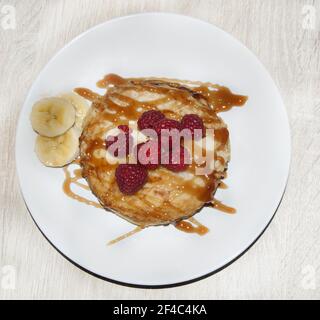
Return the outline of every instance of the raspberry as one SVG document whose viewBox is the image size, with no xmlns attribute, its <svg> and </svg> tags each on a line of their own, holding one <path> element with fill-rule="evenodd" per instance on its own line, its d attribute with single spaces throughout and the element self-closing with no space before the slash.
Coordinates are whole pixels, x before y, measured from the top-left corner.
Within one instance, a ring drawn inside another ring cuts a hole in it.
<svg viewBox="0 0 320 320">
<path fill-rule="evenodd" d="M 179 143 L 180 145 L 180 135 L 177 137 L 175 137 L 179 140 L 177 141 L 174 140 L 175 136 L 171 130 L 175 129 L 179 131 L 180 132 L 180 123 L 177 121 L 169 119 L 164 119 L 157 123 L 154 128 L 158 136 L 159 143 L 166 144 L 165 142 L 168 141 L 169 145 L 168 146 L 162 145 L 163 148 L 171 150 L 172 148 L 173 143 Z M 169 140 L 164 139 L 161 141 L 162 136 L 163 137 L 168 137 L 169 135 Z M 162 130 L 166 130 L 167 131 L 162 131 Z M 169 150 L 164 150 L 167 151 Z"/>
<path fill-rule="evenodd" d="M 125 133 L 128 134 L 130 131 L 129 127 L 127 126 L 129 125 L 119 125 L 118 128 L 119 129 Z"/>
<path fill-rule="evenodd" d="M 116 180 L 119 188 L 122 193 L 127 195 L 131 195 L 135 193 L 143 187 L 147 180 L 148 174 L 147 169 L 142 166 L 138 164 L 120 164 L 117 168 L 115 174 Z"/>
<path fill-rule="evenodd" d="M 108 136 L 106 139 L 106 149 L 107 149 L 114 143 L 118 141 L 118 137 L 116 136 Z"/>
<path fill-rule="evenodd" d="M 168 119 L 164 119 L 160 121 L 154 126 L 154 128 L 158 135 L 159 137 L 161 134 L 161 130 L 169 130 L 176 129 L 180 131 L 180 129 L 181 127 L 179 122 L 174 120 Z"/>
<path fill-rule="evenodd" d="M 138 126 L 139 130 L 150 129 L 152 129 L 156 123 L 164 119 L 165 118 L 164 114 L 163 114 L 159 111 L 153 110 L 149 110 L 151 111 L 144 112 L 141 116 L 138 121 Z"/>
<path fill-rule="evenodd" d="M 174 153 L 173 151 L 170 151 L 169 156 L 169 162 L 168 164 L 164 164 L 164 167 L 171 171 L 178 172 L 185 171 L 188 165 L 187 163 L 190 163 L 190 155 L 188 151 L 188 150 L 181 146 L 180 149 L 180 154 L 177 153 L 179 152 Z"/>
<path fill-rule="evenodd" d="M 111 153 L 112 153 L 111 150 L 108 150 L 111 145 L 112 145 L 119 140 L 119 136 L 124 133 L 125 135 L 126 142 L 125 143 L 125 154 L 127 157 L 130 153 L 131 152 L 130 147 L 130 141 L 132 146 L 132 137 L 130 134 L 130 130 L 128 126 L 126 125 L 119 125 L 118 127 L 122 132 L 118 134 L 120 135 L 114 136 L 108 136 L 106 139 L 106 149 Z M 112 150 L 115 157 L 118 157 L 119 153 L 119 149 L 114 149 L 116 150 Z"/>
<path fill-rule="evenodd" d="M 160 147 L 157 141 L 150 141 L 145 143 L 141 143 L 137 145 L 137 154 L 136 152 L 138 162 L 149 170 L 153 170 L 158 169 L 160 160 L 159 161 Z"/>
<path fill-rule="evenodd" d="M 181 121 L 181 130 L 185 129 L 189 129 L 191 131 L 193 139 L 195 134 L 194 131 L 195 129 L 199 129 L 202 130 L 202 137 L 206 136 L 205 135 L 205 128 L 203 122 L 203 121 L 198 115 L 194 114 L 188 114 L 184 116 Z"/>
</svg>

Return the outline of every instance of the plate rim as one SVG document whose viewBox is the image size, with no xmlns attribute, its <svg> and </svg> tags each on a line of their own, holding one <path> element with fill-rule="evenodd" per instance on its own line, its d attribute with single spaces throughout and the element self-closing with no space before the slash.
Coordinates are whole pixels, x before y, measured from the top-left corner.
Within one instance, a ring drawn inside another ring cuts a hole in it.
<svg viewBox="0 0 320 320">
<path fill-rule="evenodd" d="M 210 277 L 219 272 L 223 270 L 235 262 L 248 252 L 255 244 L 266 231 L 273 220 L 280 206 L 286 190 L 286 186 L 281 197 L 281 199 L 273 215 L 268 223 L 262 231 L 258 236 L 247 248 L 234 258 L 227 263 L 218 268 L 213 271 L 192 279 L 175 283 L 166 284 L 158 285 L 148 285 L 128 283 L 105 277 L 87 269 L 74 261 L 57 248 L 47 237 L 36 222 L 30 211 L 24 198 L 22 192 L 20 192 L 21 194 L 27 210 L 32 220 L 42 235 L 47 241 L 62 257 L 75 266 L 86 273 L 99 279 L 110 283 L 115 284 L 126 287 L 141 289 L 166 289 L 188 285 L 205 279 Z"/>
<path fill-rule="evenodd" d="M 152 11 L 150 12 L 136 13 L 112 18 L 89 28 L 72 39 L 56 52 L 45 64 L 38 74 L 30 87 L 18 116 L 18 120 L 16 123 L 15 150 L 15 161 L 20 193 L 30 216 L 39 231 L 52 247 L 68 261 L 81 270 L 99 279 L 115 284 L 127 287 L 143 289 L 161 289 L 177 287 L 187 285 L 207 278 L 223 270 L 232 264 L 250 250 L 268 228 L 275 216 L 281 204 L 286 191 L 290 174 L 292 155 L 292 139 L 290 123 L 287 110 L 281 95 L 279 88 L 264 65 L 256 55 L 243 43 L 231 34 L 210 22 L 191 16 L 177 13 Z M 23 112 L 26 101 L 28 100 L 35 85 L 43 74 L 47 69 L 52 61 L 56 59 L 63 51 L 75 42 L 89 33 L 109 23 L 135 17 L 144 16 L 151 16 L 149 15 L 165 16 L 167 15 L 185 18 L 193 20 L 198 23 L 201 23 L 214 28 L 240 45 L 258 62 L 265 72 L 265 74 L 273 84 L 278 94 L 282 107 L 282 111 L 285 117 L 288 136 L 288 160 L 289 162 L 283 191 L 277 206 L 273 214 L 267 224 L 259 234 L 247 247 L 228 262 L 214 270 L 201 276 L 193 278 L 189 280 L 166 284 L 156 285 L 152 285 L 129 283 L 106 277 L 87 269 L 74 261 L 66 255 L 52 243 L 39 226 L 33 216 L 26 202 L 21 184 L 20 173 L 18 167 L 17 155 L 18 149 L 17 147 L 18 133 L 22 119 L 21 114 Z"/>
</svg>

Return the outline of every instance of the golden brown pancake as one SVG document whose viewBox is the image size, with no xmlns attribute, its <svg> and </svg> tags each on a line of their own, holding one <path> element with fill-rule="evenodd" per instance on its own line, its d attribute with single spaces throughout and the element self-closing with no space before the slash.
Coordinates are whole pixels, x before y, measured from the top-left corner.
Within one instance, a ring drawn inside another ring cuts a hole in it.
<svg viewBox="0 0 320 320">
<path fill-rule="evenodd" d="M 239 105 L 243 97 L 234 95 L 227 89 L 222 87 L 195 86 L 173 80 L 164 80 L 143 78 L 139 79 L 124 79 L 114 75 L 108 75 L 100 84 L 108 89 L 103 97 L 86 89 L 75 89 L 79 94 L 92 101 L 92 106 L 86 119 L 83 132 L 80 141 L 80 161 L 83 172 L 83 176 L 87 181 L 90 188 L 104 208 L 139 226 L 164 225 L 176 222 L 192 216 L 207 203 L 211 202 L 219 184 L 224 177 L 230 157 L 229 133 L 226 125 L 216 112 L 233 105 Z M 147 183 L 135 195 L 126 195 L 121 193 L 115 179 L 115 172 L 117 165 L 111 164 L 106 159 L 107 154 L 105 142 L 106 133 L 121 124 L 127 124 L 129 120 L 137 121 L 143 112 L 151 109 L 158 110 L 165 114 L 167 118 L 180 121 L 185 114 L 196 114 L 202 118 L 207 129 L 214 129 L 214 158 L 211 162 L 215 165 L 213 172 L 208 175 L 195 175 L 196 165 L 190 165 L 186 171 L 178 173 L 170 171 L 163 167 L 150 171 Z"/>
</svg>

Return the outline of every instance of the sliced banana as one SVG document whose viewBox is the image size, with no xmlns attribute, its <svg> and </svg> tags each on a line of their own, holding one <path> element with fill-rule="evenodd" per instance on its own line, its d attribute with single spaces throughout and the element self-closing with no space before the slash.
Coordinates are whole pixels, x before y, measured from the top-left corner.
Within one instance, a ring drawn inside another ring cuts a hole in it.
<svg viewBox="0 0 320 320">
<path fill-rule="evenodd" d="M 40 136 L 37 137 L 35 147 L 35 151 L 39 159 L 45 166 L 52 167 L 62 167 L 72 162 L 79 154 L 79 139 L 80 133 L 77 129 L 73 127 L 64 134 L 57 137 L 51 138 Z"/>
<path fill-rule="evenodd" d="M 49 98 L 43 99 L 36 103 L 33 107 L 31 115 L 31 123 L 34 130 L 42 136 L 47 137 L 56 137 L 63 134 L 73 126 L 75 122 L 76 114 L 75 109 L 71 103 L 65 99 L 59 98 Z"/>
<path fill-rule="evenodd" d="M 76 112 L 76 115 L 75 126 L 81 129 L 82 129 L 84 120 L 86 116 L 89 109 L 89 105 L 87 101 L 79 95 L 75 93 L 66 93 L 61 96 L 61 97 L 66 100 L 70 102 L 74 107 Z"/>
</svg>

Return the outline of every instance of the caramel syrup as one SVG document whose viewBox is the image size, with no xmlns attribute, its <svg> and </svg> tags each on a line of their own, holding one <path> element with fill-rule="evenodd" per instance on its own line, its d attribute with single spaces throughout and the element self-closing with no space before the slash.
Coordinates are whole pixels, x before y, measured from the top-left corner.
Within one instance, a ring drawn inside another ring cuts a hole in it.
<svg viewBox="0 0 320 320">
<path fill-rule="evenodd" d="M 203 225 L 194 218 L 190 218 L 188 219 L 190 222 L 183 220 L 176 223 L 175 226 L 178 230 L 188 233 L 196 233 L 201 236 L 202 236 L 209 232 L 209 229 Z"/>
<path fill-rule="evenodd" d="M 136 228 L 129 232 L 124 234 L 109 242 L 108 241 L 108 245 L 113 245 L 121 241 L 130 237 L 143 230 L 145 228 L 140 227 L 136 227 Z"/>
<path fill-rule="evenodd" d="M 97 202 L 89 200 L 83 197 L 78 195 L 71 190 L 71 185 L 74 184 L 86 190 L 90 190 L 89 186 L 88 186 L 78 181 L 82 179 L 82 169 L 74 169 L 72 177 L 69 169 L 69 165 L 63 169 L 65 175 L 65 179 L 63 185 L 63 189 L 65 194 L 71 198 L 80 202 L 98 208 L 102 208 L 102 206 Z M 180 231 L 188 233 L 195 233 L 202 236 L 209 232 L 209 229 L 205 226 L 192 217 L 188 219 L 188 221 L 183 220 L 176 223 L 175 226 Z M 132 236 L 137 233 L 143 230 L 143 227 L 136 227 L 135 229 L 125 234 L 124 234 L 109 242 L 108 245 L 113 245 Z M 78 159 L 71 164 L 80 164 Z M 225 212 L 225 208 L 229 208 L 230 207 L 223 206 Z"/>
<path fill-rule="evenodd" d="M 75 174 L 72 178 L 70 171 L 69 173 L 68 166 L 64 168 L 63 169 L 63 170 L 65 174 L 65 179 L 63 185 L 63 190 L 66 195 L 71 198 L 85 204 L 98 208 L 102 208 L 102 206 L 97 202 L 89 200 L 79 195 L 72 191 L 71 186 L 73 184 L 77 185 L 82 188 L 86 190 L 91 190 L 88 186 L 83 184 L 78 181 L 82 178 L 81 169 L 75 169 L 73 173 Z M 73 163 L 76 164 L 76 162 Z"/>
<path fill-rule="evenodd" d="M 246 102 L 247 97 L 233 94 L 228 88 L 210 84 L 203 84 L 195 82 L 199 86 L 191 89 L 183 86 L 176 80 L 171 80 L 167 83 L 160 79 L 153 78 L 153 79 L 140 78 L 126 79 L 114 74 L 108 74 L 96 84 L 101 88 L 109 88 L 107 93 L 103 97 L 87 89 L 81 87 L 74 90 L 83 97 L 93 102 L 93 107 L 101 110 L 101 116 L 105 120 L 112 122 L 116 126 L 122 123 L 124 118 L 127 121 L 138 119 L 142 112 L 152 109 L 156 109 L 158 104 L 164 102 L 173 100 L 194 106 L 198 103 L 196 99 L 190 99 L 190 92 L 199 95 L 205 100 L 211 108 L 203 108 L 203 113 L 202 117 L 204 122 L 211 123 L 215 121 L 220 121 L 216 113 L 221 111 L 225 111 L 233 106 L 241 106 Z M 204 202 L 208 202 L 212 200 L 212 193 L 217 187 L 215 172 L 206 176 L 201 177 L 204 181 L 205 187 L 201 187 L 177 177 L 177 187 Z M 145 102 L 139 101 L 118 93 L 113 90 L 112 86 L 119 86 L 126 90 L 142 90 L 160 94 L 165 97 L 163 98 Z M 96 150 L 103 148 L 103 142 L 99 141 L 92 141 L 87 149 L 87 160 L 92 163 L 92 167 L 110 171 L 114 168 L 104 159 L 97 159 L 93 155 Z M 218 144 L 218 150 L 224 148 L 229 138 L 229 133 L 227 128 L 215 129 L 215 140 Z M 172 117 L 171 111 L 164 110 L 165 115 Z M 192 173 L 195 168 L 195 165 L 191 165 L 188 170 Z M 224 165 L 223 157 L 217 158 Z M 119 100 L 124 106 L 117 103 Z M 113 112 L 105 112 L 106 109 Z M 194 82 L 187 82 L 190 84 Z"/>
<path fill-rule="evenodd" d="M 126 79 L 123 78 L 118 75 L 114 74 L 107 74 L 103 79 L 97 82 L 97 87 L 102 88 L 106 88 L 110 85 L 121 85 L 126 83 Z"/>
<path fill-rule="evenodd" d="M 208 233 L 209 229 L 203 225 L 194 218 L 193 217 L 188 219 L 188 221 L 181 221 L 175 224 L 176 229 L 188 233 L 196 233 L 201 236 L 202 236 Z M 136 227 L 136 228 L 129 232 L 124 234 L 109 242 L 108 241 L 108 245 L 113 245 L 136 234 L 140 232 L 145 229 L 142 227 Z"/>
<path fill-rule="evenodd" d="M 197 92 L 207 100 L 213 107 L 216 112 L 225 112 L 229 110 L 235 106 L 243 106 L 246 102 L 248 98 L 246 96 L 238 95 L 232 93 L 229 88 L 221 86 L 216 86 L 216 90 L 211 90 L 206 86 L 201 86 L 193 90 Z"/>
<path fill-rule="evenodd" d="M 100 88 L 108 88 L 108 92 L 103 96 L 85 88 L 78 88 L 74 91 L 86 99 L 92 102 L 92 107 L 99 110 L 104 120 L 112 122 L 114 126 L 122 125 L 125 118 L 127 121 L 139 119 L 140 114 L 148 110 L 156 109 L 158 104 L 174 100 L 192 106 L 198 107 L 196 99 L 190 99 L 190 94 L 198 99 L 199 97 L 207 103 L 210 108 L 203 108 L 202 113 L 202 117 L 205 123 L 220 123 L 217 113 L 230 110 L 234 106 L 243 106 L 247 100 L 247 97 L 234 94 L 227 88 L 209 83 L 152 78 L 134 78 L 126 79 L 114 74 L 108 74 L 96 84 Z M 206 176 L 201 177 L 204 181 L 206 187 L 198 186 L 189 181 L 185 181 L 178 176 L 175 181 L 170 180 L 168 183 L 175 184 L 177 188 L 194 196 L 200 201 L 208 203 L 212 201 L 212 194 L 218 186 L 218 178 L 215 172 Z M 95 152 L 101 149 L 105 150 L 105 142 L 100 139 L 98 139 L 89 143 L 86 150 L 86 159 L 89 164 L 106 172 L 110 172 L 114 169 L 114 165 L 108 163 L 105 158 L 99 158 L 95 157 Z M 70 197 L 79 201 L 98 208 L 103 208 L 100 204 L 77 195 L 71 190 L 71 185 L 74 184 L 87 190 L 91 189 L 78 181 L 82 178 L 80 169 L 74 171 L 74 176 L 73 178 L 66 167 L 64 170 L 66 177 L 64 184 L 64 191 Z M 131 89 L 148 91 L 151 93 L 157 93 L 165 97 L 146 102 L 139 101 L 118 93 L 113 90 L 113 86 L 120 86 L 127 90 Z M 190 233 L 197 233 L 202 235 L 208 232 L 207 228 L 199 223 L 194 219 L 187 221 L 181 221 L 176 224 L 176 228 L 182 231 Z M 227 128 L 215 129 L 215 140 L 218 144 L 218 150 L 223 149 L 229 139 L 229 133 Z M 235 209 L 227 206 L 216 200 L 213 200 L 212 205 L 214 208 L 230 214 L 235 213 Z M 180 120 L 177 115 L 173 114 L 169 109 L 162 112 L 167 116 Z M 173 208 L 172 203 L 165 203 L 161 211 L 166 210 L 169 206 Z M 194 172 L 196 164 L 189 165 L 188 171 Z M 183 83 L 195 86 L 191 89 L 183 86 Z M 215 158 L 225 165 L 222 157 Z M 140 230 L 135 230 L 128 234 L 134 234 Z M 155 212 L 156 216 L 163 212 Z M 120 238 L 127 238 L 126 234 Z M 225 186 L 222 182 L 220 188 Z M 174 207 L 177 211 L 181 209 Z"/>
<path fill-rule="evenodd" d="M 221 181 L 219 185 L 219 189 L 228 189 L 228 185 Z"/>
<path fill-rule="evenodd" d="M 222 203 L 222 202 L 215 199 L 211 202 L 211 206 L 216 209 L 225 213 L 230 214 L 234 214 L 236 213 L 236 209 L 226 205 Z"/>
</svg>

